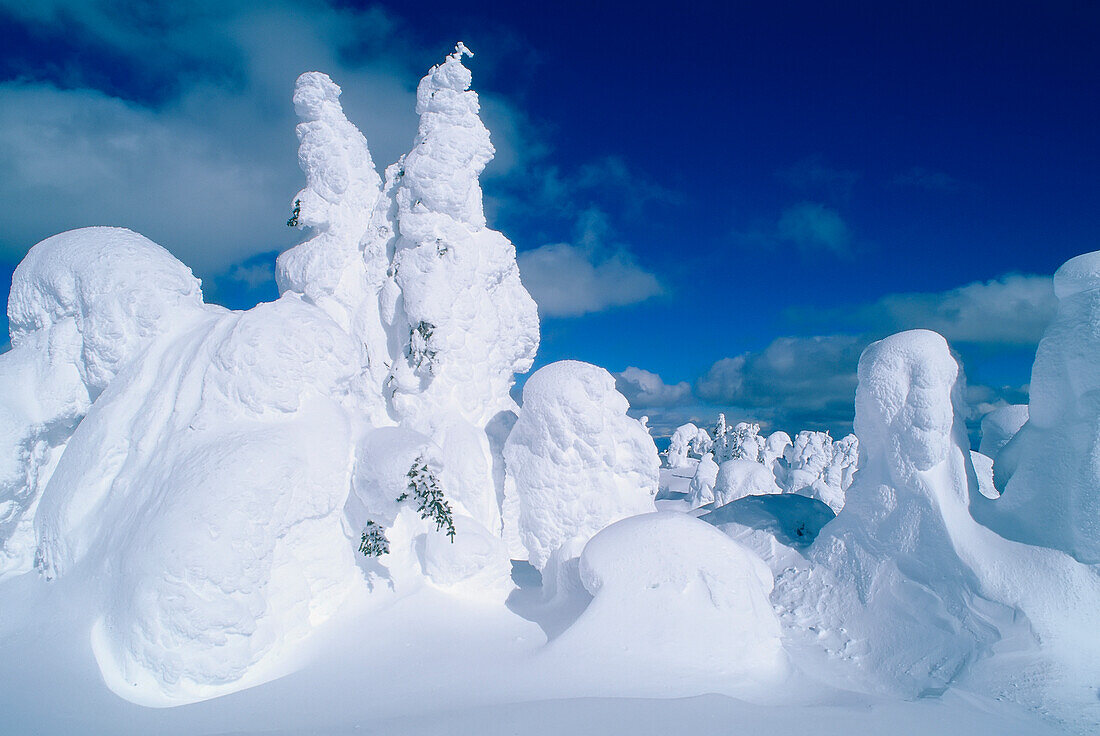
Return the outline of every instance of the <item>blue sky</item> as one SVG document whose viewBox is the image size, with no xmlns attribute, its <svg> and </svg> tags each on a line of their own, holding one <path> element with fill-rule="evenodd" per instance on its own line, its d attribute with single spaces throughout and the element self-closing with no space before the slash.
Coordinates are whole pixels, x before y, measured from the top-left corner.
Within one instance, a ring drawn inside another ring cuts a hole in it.
<svg viewBox="0 0 1100 736">
<path fill-rule="evenodd" d="M 660 430 L 692 417 L 711 421 L 718 410 L 784 429 L 850 427 L 856 359 L 869 340 L 909 327 L 935 328 L 949 338 L 967 368 L 975 408 L 1024 399 L 1035 345 L 1054 308 L 1049 277 L 1061 262 L 1100 243 L 1100 50 L 1100 7 L 1093 3 L 925 3 L 903 10 L 899 4 L 800 2 L 671 5 L 642 3 L 286 3 L 0 2 L 8 42 L 0 53 L 0 274 L 6 289 L 11 270 L 32 243 L 58 231 L 90 224 L 128 225 L 165 246 L 196 270 L 210 300 L 241 308 L 274 296 L 273 257 L 302 235 L 283 226 L 300 180 L 289 95 L 298 72 L 327 71 L 343 88 L 347 115 L 364 131 L 381 166 L 407 149 L 414 133 L 413 92 L 417 79 L 461 38 L 478 54 L 469 62 L 498 154 L 483 179 L 490 218 L 521 250 L 521 269 L 544 314 L 540 364 L 564 358 L 588 360 L 621 374 L 621 388 Z"/>
</svg>

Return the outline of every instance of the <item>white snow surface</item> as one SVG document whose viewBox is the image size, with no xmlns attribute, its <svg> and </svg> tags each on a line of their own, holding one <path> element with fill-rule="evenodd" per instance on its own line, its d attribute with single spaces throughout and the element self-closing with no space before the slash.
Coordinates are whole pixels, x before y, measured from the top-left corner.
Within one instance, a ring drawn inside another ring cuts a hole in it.
<svg viewBox="0 0 1100 736">
<path fill-rule="evenodd" d="M 995 457 L 994 482 L 1003 495 L 995 501 L 974 500 L 974 516 L 1006 538 L 1064 551 L 1085 564 L 1100 564 L 1100 407 L 1094 398 L 1100 394 L 1100 372 L 1096 369 L 1100 340 L 1100 250 L 1068 260 L 1054 275 L 1054 287 L 1059 300 L 1058 312 L 1040 340 L 1032 373 L 1027 421 Z"/>
<path fill-rule="evenodd" d="M 713 504 L 718 507 L 749 495 L 781 494 L 782 490 L 776 483 L 772 472 L 764 465 L 755 461 L 734 459 L 725 461 L 719 465 L 713 488 Z"/>
<path fill-rule="evenodd" d="M 522 411 L 503 448 L 511 489 L 517 495 L 519 536 L 528 551 L 530 563 L 542 571 L 555 551 L 565 547 L 578 549 L 602 528 L 622 518 L 654 510 L 654 497 L 658 491 L 660 462 L 654 442 L 641 422 L 627 416 L 628 402 L 616 389 L 613 376 L 602 368 L 577 361 L 559 361 L 537 370 L 524 384 Z"/>
<path fill-rule="evenodd" d="M 1028 405 L 1006 405 L 993 410 L 984 416 L 981 421 L 981 438 L 978 451 L 987 456 L 995 459 L 1000 450 L 1008 443 L 1028 420 Z"/>
<path fill-rule="evenodd" d="M 784 680 L 788 670 L 778 619 L 767 598 L 773 586 L 772 572 L 758 556 L 709 525 L 679 512 L 659 512 L 626 518 L 603 529 L 586 544 L 580 558 L 579 576 L 593 600 L 572 626 L 550 646 L 551 655 L 569 651 L 575 661 L 583 655 L 614 664 L 620 678 L 671 681 L 686 693 L 701 685 L 713 691 L 734 693 Z"/>
</svg>

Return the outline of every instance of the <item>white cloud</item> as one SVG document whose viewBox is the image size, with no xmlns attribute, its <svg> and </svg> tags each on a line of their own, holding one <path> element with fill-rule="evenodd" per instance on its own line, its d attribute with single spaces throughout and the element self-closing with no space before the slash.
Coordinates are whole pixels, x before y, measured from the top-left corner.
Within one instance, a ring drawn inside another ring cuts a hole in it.
<svg viewBox="0 0 1100 736">
<path fill-rule="evenodd" d="M 24 81 L 0 83 L 0 199 L 5 205 L 5 227 L 0 233 L 0 260 L 16 261 L 38 240 L 68 228 L 102 224 L 131 227 L 160 243 L 207 279 L 254 255 L 292 246 L 302 235 L 285 227 L 292 197 L 304 183 L 296 161 L 295 118 L 290 100 L 296 76 L 307 70 L 327 72 L 345 90 L 341 99 L 349 118 L 364 131 L 380 168 L 408 150 L 416 131 L 415 85 L 430 63 L 441 60 L 448 48 L 414 48 L 401 21 L 376 8 L 360 10 L 309 0 L 292 3 L 189 3 L 156 13 L 122 12 L 118 3 L 0 3 L 7 12 L 51 33 L 67 33 L 93 51 L 78 63 L 59 64 L 45 82 L 30 68 Z M 482 94 L 483 106 L 494 124 L 493 141 L 500 154 L 488 172 L 500 177 L 518 166 L 524 151 L 540 149 L 532 129 L 506 100 Z M 134 79 L 133 89 L 119 91 L 94 72 L 100 54 L 119 67 L 121 76 Z"/>
<path fill-rule="evenodd" d="M 666 384 L 659 375 L 636 367 L 628 367 L 624 371 L 615 374 L 617 388 L 629 401 L 632 409 L 639 410 L 676 407 L 692 399 L 691 386 L 686 381 L 673 384 Z"/>
<path fill-rule="evenodd" d="M 718 406 L 736 406 L 756 411 L 761 419 L 781 428 L 795 429 L 842 425 L 849 427 L 853 412 L 858 360 L 868 340 L 851 334 L 809 337 L 780 337 L 761 351 L 751 351 L 717 361 L 695 384 L 695 392 L 698 397 Z"/>
<path fill-rule="evenodd" d="M 640 267 L 628 252 L 620 250 L 604 255 L 584 244 L 555 243 L 546 245 L 519 254 L 518 259 L 523 283 L 538 304 L 540 315 L 544 317 L 570 317 L 640 302 L 660 293 L 662 288 L 656 276 Z"/>
<path fill-rule="evenodd" d="M 907 329 L 924 328 L 938 332 L 951 342 L 1022 346 L 1036 344 L 1058 308 L 1050 276 L 1010 275 L 983 282 L 976 282 L 942 292 L 890 294 L 869 305 L 842 309 L 802 309 L 788 311 L 788 317 L 805 325 L 820 326 L 841 324 L 854 330 L 883 335 Z"/>
</svg>

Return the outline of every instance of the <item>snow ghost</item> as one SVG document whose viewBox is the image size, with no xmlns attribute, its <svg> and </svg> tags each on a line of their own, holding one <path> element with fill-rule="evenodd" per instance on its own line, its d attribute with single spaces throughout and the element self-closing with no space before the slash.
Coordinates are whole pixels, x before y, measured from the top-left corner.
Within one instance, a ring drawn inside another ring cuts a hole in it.
<svg viewBox="0 0 1100 736">
<path fill-rule="evenodd" d="M 627 416 L 628 402 L 616 389 L 614 378 L 604 369 L 577 361 L 561 361 L 541 368 L 525 382 L 521 413 L 503 449 L 506 465 L 519 506 L 518 533 L 528 552 L 531 564 L 542 570 L 553 552 L 568 545 L 576 551 L 598 531 L 619 519 L 654 510 L 654 498 L 658 488 L 659 458 L 651 436 L 639 422 Z"/>
<path fill-rule="evenodd" d="M 976 519 L 1009 539 L 1062 550 L 1085 564 L 1100 563 L 1100 402 L 1100 372 L 1095 368 L 1100 357 L 1100 251 L 1071 258 L 1054 275 L 1054 288 L 1059 304 L 1055 318 L 1043 334 L 1033 367 L 1026 423 L 998 453 L 993 471 L 994 482 L 1003 495 L 994 501 L 975 497 L 972 510 Z"/>
<path fill-rule="evenodd" d="M 579 568 L 582 584 L 594 598 L 579 619 L 551 644 L 551 649 L 572 659 L 594 657 L 621 667 L 624 682 L 638 677 L 666 684 L 704 677 L 708 688 L 726 690 L 754 683 L 773 683 L 787 672 L 778 619 L 767 598 L 774 584 L 770 569 L 758 556 L 708 524 L 681 513 L 663 512 L 640 515 L 620 521 L 599 532 L 584 548 Z"/>
<path fill-rule="evenodd" d="M 719 466 L 714 460 L 710 452 L 703 455 L 689 484 L 688 500 L 693 509 L 710 503 L 714 501 L 714 489 L 719 471 Z"/>
<path fill-rule="evenodd" d="M 816 567 L 782 579 L 780 596 L 794 620 L 818 620 L 823 635 L 844 639 L 872 680 L 887 688 L 911 695 L 940 691 L 999 634 L 989 621 L 996 606 L 978 595 L 978 579 L 956 553 L 944 514 L 962 510 L 974 481 L 965 426 L 964 380 L 945 340 L 933 331 L 916 330 L 892 336 L 868 346 L 859 360 L 855 428 L 866 464 L 854 478 L 843 512 L 822 530 L 809 552 Z"/>
</svg>

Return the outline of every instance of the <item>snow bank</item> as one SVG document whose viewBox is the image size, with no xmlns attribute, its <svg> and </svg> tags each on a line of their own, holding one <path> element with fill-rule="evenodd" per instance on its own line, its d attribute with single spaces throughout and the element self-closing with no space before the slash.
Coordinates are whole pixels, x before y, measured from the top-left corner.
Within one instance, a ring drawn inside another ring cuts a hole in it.
<svg viewBox="0 0 1100 736">
<path fill-rule="evenodd" d="M 582 544 L 604 527 L 619 519 L 653 510 L 660 465 L 656 447 L 641 423 L 627 416 L 628 402 L 615 388 L 614 378 L 606 370 L 579 361 L 562 361 L 540 368 L 524 385 L 522 410 L 504 448 L 507 472 L 519 504 L 519 535 L 529 554 L 532 565 L 542 570 L 555 550 L 578 541 Z"/>
<path fill-rule="evenodd" d="M 781 644 L 779 622 L 767 598 L 773 585 L 771 572 L 759 557 L 706 523 L 676 512 L 661 512 L 632 517 L 608 526 L 589 541 L 580 557 L 580 576 L 585 588 L 594 598 L 580 618 L 550 646 L 558 652 L 575 652 L 613 677 L 664 683 L 674 692 L 682 679 L 704 676 L 710 690 L 727 691 L 760 682 L 774 683 L 786 673 L 786 660 Z"/>
<path fill-rule="evenodd" d="M 975 498 L 972 511 L 977 519 L 1007 538 L 1060 550 L 1087 564 L 1100 563 L 1100 407 L 1094 398 L 1100 393 L 1100 374 L 1095 367 L 1100 348 L 1100 251 L 1072 258 L 1054 274 L 1054 288 L 1060 304 L 1054 321 L 1048 326 L 1039 345 L 1032 374 L 1027 422 L 999 453 L 994 466 L 994 482 L 1003 495 L 993 502 Z"/>
</svg>

